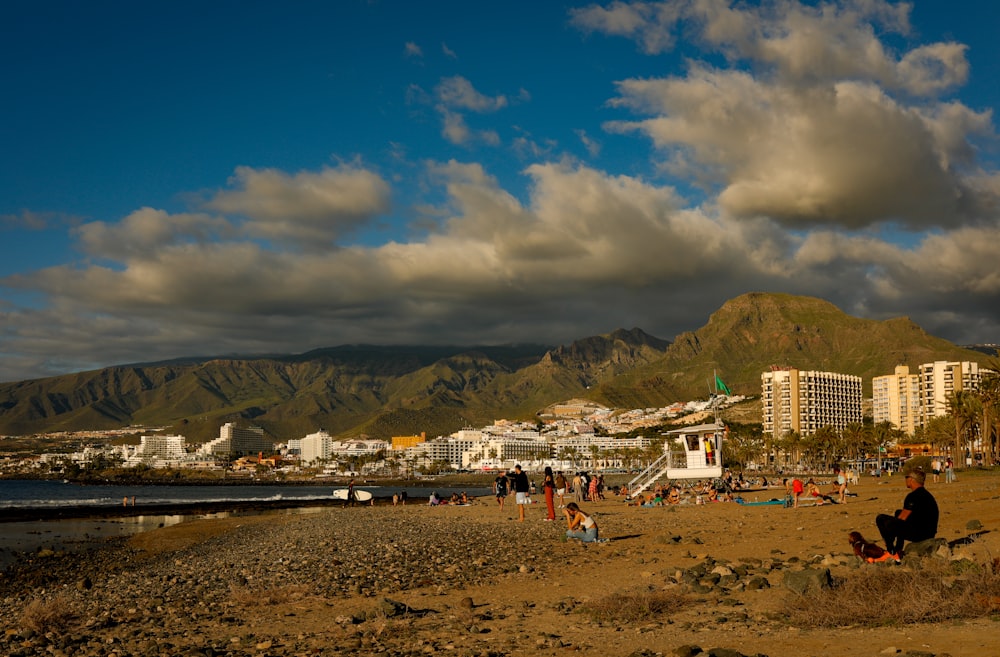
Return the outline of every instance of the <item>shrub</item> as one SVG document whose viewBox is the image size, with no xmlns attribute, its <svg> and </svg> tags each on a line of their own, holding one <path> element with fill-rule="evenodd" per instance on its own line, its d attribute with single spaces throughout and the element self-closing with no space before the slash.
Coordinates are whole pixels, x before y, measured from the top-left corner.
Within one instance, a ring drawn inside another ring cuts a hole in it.
<svg viewBox="0 0 1000 657">
<path fill-rule="evenodd" d="M 79 616 L 66 596 L 61 594 L 49 599 L 34 598 L 25 606 L 20 617 L 20 626 L 40 634 L 45 634 L 49 632 L 60 634 L 72 629 L 78 621 Z"/>
<path fill-rule="evenodd" d="M 308 586 L 302 585 L 286 585 L 268 589 L 252 589 L 244 587 L 231 587 L 231 601 L 236 605 L 245 607 L 256 606 L 277 606 L 300 601 L 309 596 L 310 590 Z"/>
<path fill-rule="evenodd" d="M 967 561 L 948 562 L 929 559 L 921 562 L 914 568 L 879 564 L 864 567 L 844 578 L 837 579 L 831 589 L 786 599 L 785 611 L 791 624 L 802 627 L 880 626 L 899 625 L 916 622 L 937 622 L 988 616 L 1000 609 L 1000 574 L 996 563 L 977 564 Z"/>
<path fill-rule="evenodd" d="M 596 622 L 607 623 L 626 623 L 652 619 L 659 616 L 666 615 L 688 604 L 688 598 L 679 592 L 647 589 L 627 592 L 618 592 L 602 598 L 588 602 L 581 606 L 581 610 L 591 616 Z"/>
</svg>

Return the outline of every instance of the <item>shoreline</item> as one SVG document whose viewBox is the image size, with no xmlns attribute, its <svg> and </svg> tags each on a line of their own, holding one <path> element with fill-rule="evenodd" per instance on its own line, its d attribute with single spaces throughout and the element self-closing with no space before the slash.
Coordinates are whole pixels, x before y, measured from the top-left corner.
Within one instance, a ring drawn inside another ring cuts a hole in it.
<svg viewBox="0 0 1000 657">
<path fill-rule="evenodd" d="M 226 512 L 262 512 L 295 508 L 322 507 L 344 505 L 343 500 L 309 499 L 299 500 L 291 499 L 269 500 L 226 501 L 156 504 L 141 504 L 134 506 L 112 505 L 72 506 L 38 508 L 0 508 L 0 525 L 9 522 L 44 521 L 56 520 L 126 518 L 150 515 L 199 515 Z M 385 504 L 385 498 L 372 498 L 376 505 Z"/>
</svg>

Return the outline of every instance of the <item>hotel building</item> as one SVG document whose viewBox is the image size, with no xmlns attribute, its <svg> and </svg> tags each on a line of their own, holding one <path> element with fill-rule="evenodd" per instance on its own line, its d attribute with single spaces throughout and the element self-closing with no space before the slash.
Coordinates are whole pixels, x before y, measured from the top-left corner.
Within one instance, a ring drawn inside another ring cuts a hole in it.
<svg viewBox="0 0 1000 657">
<path fill-rule="evenodd" d="M 793 368 L 774 368 L 761 374 L 764 434 L 780 438 L 793 431 L 803 436 L 813 435 L 820 428 L 828 425 L 842 431 L 849 424 L 862 422 L 862 381 L 860 377 L 833 372 L 803 371 Z"/>
<path fill-rule="evenodd" d="M 240 428 L 231 422 L 223 424 L 220 430 L 220 437 L 205 443 L 199 448 L 199 454 L 209 455 L 236 456 L 242 456 L 262 452 L 270 454 L 274 451 L 275 447 L 273 442 L 265 438 L 263 429 L 259 427 Z"/>
<path fill-rule="evenodd" d="M 921 423 L 925 423 L 933 418 L 949 414 L 949 398 L 956 390 L 975 391 L 979 389 L 982 373 L 988 370 L 980 370 L 978 363 L 966 361 L 956 362 L 937 361 L 923 364 L 919 368 L 919 390 Z"/>
<path fill-rule="evenodd" d="M 881 376 L 873 378 L 873 419 L 876 424 L 888 422 L 909 436 L 914 436 L 917 427 L 921 425 L 921 408 L 920 377 L 917 373 L 911 374 L 908 366 L 900 365 L 895 368 L 894 374 Z"/>
</svg>

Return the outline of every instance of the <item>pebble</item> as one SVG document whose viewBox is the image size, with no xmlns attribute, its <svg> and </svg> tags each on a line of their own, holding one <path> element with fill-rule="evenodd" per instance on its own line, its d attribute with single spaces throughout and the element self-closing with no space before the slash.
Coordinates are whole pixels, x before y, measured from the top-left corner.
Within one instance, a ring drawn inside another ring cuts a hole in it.
<svg viewBox="0 0 1000 657">
<path fill-rule="evenodd" d="M 334 510 L 283 518 L 274 523 L 251 523 L 175 552 L 149 557 L 136 553 L 124 539 L 111 539 L 104 549 L 24 561 L 9 568 L 0 578 L 0 654 L 23 656 L 69 654 L 79 657 L 170 655 L 232 656 L 265 655 L 276 657 L 310 654 L 331 647 L 321 638 L 282 633 L 280 642 L 272 634 L 233 636 L 224 632 L 243 621 L 236 599 L 246 595 L 245 604 L 270 593 L 277 581 L 287 591 L 334 600 L 359 594 L 374 597 L 431 586 L 442 592 L 487 584 L 514 573 L 530 574 L 556 558 L 548 547 L 554 537 L 543 523 L 512 528 L 486 519 L 455 523 L 453 518 L 413 515 L 376 507 L 341 512 Z M 53 630 L 44 638 L 19 624 L 25 606 L 38 596 L 50 599 L 57 595 L 67 598 L 87 626 L 68 635 Z M 364 641 L 347 639 L 340 649 L 358 649 Z M 332 613 L 331 626 L 344 627 Z M 391 650 L 367 647 L 373 651 L 393 655 Z M 436 652 L 435 646 L 424 646 L 419 652 Z M 474 608 L 469 597 L 463 607 Z M 359 621 L 350 618 L 347 627 Z"/>
</svg>

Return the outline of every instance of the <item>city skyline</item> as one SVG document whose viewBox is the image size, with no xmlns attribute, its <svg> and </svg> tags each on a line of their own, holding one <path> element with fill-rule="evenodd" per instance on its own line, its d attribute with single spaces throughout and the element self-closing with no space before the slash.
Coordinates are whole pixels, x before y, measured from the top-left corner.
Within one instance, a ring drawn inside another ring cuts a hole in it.
<svg viewBox="0 0 1000 657">
<path fill-rule="evenodd" d="M 906 314 L 928 331 L 957 343 L 996 342 L 1000 331 L 998 173 L 994 116 L 1000 94 L 992 28 L 1000 8 L 961 12 L 942 2 L 720 2 L 415 3 L 362 1 L 281 6 L 268 2 L 80 3 L 42 1 L 2 9 L 0 58 L 8 99 L 0 136 L 0 382 L 123 364 L 198 355 L 292 353 L 347 343 L 434 344 L 560 343 L 633 326 L 665 339 L 698 327 L 725 301 L 750 290 L 824 297 L 849 314 L 878 320 Z"/>
</svg>

